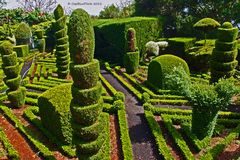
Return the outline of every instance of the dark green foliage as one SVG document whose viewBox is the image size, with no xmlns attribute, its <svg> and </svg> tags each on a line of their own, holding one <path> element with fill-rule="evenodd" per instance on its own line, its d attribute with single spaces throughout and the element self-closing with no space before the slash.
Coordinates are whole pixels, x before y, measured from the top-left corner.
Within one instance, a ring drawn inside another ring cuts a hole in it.
<svg viewBox="0 0 240 160">
<path fill-rule="evenodd" d="M 27 45 L 16 45 L 18 46 L 14 46 L 13 50 L 16 52 L 18 57 L 25 57 L 29 55 L 29 46 Z"/>
<path fill-rule="evenodd" d="M 78 87 L 82 89 L 85 89 L 93 87 L 96 85 L 99 79 L 100 68 L 98 60 L 97 61 L 96 59 L 91 62 L 86 64 L 78 65 L 71 65 L 70 70 L 71 68 L 71 74 L 73 78 L 74 84 L 74 86 Z"/>
<path fill-rule="evenodd" d="M 232 23 L 226 22 L 221 26 L 223 27 L 218 28 L 218 40 L 216 41 L 215 48 L 213 51 L 212 55 L 211 70 L 211 82 L 217 82 L 218 80 L 219 79 L 223 77 L 228 78 L 234 75 L 236 66 L 237 66 L 238 62 L 237 60 L 236 62 L 237 52 L 237 41 L 236 39 L 238 35 L 238 28 L 233 28 L 231 24 Z"/>
<path fill-rule="evenodd" d="M 72 132 L 71 121 L 70 104 L 72 99 L 71 88 L 71 84 L 63 84 L 48 90 L 48 91 L 44 92 L 38 99 L 38 103 L 39 111 L 42 123 L 44 127 L 50 131 L 53 135 L 57 137 L 58 140 L 65 144 L 71 144 L 72 142 Z"/>
<path fill-rule="evenodd" d="M 190 48 L 194 46 L 196 39 L 197 38 L 188 38 L 182 37 L 179 37 L 175 38 L 170 38 L 167 40 L 169 44 L 169 46 L 167 48 L 167 52 L 171 54 L 173 54 L 179 57 L 184 57 L 186 53 Z"/>
<path fill-rule="evenodd" d="M 12 91 L 9 90 L 7 91 L 8 99 L 11 103 L 12 106 L 18 108 L 25 104 L 26 90 L 24 87 L 20 87 L 16 90 Z"/>
<path fill-rule="evenodd" d="M 38 39 L 42 39 L 44 35 L 44 31 L 40 29 L 35 31 L 35 35 L 36 35 Z"/>
<path fill-rule="evenodd" d="M 2 65 L 3 70 L 6 76 L 4 79 L 5 84 L 7 85 L 9 89 L 7 92 L 8 98 L 11 103 L 12 106 L 15 107 L 19 108 L 20 107 L 25 103 L 25 97 L 26 91 L 24 87 L 20 87 L 19 89 L 21 78 L 19 74 L 20 71 L 19 64 L 17 61 L 17 57 L 15 52 L 13 52 L 13 46 L 10 42 L 6 41 L 7 42 L 3 42 L 0 46 L 0 50 L 2 57 L 3 64 Z"/>
<path fill-rule="evenodd" d="M 45 39 L 39 39 L 38 42 L 38 46 L 37 47 L 40 53 L 41 53 L 45 52 L 46 44 Z"/>
<path fill-rule="evenodd" d="M 174 67 L 179 67 L 179 66 L 183 67 L 184 71 L 189 75 L 189 69 L 187 63 L 182 59 L 173 55 L 163 55 L 154 59 L 149 65 L 148 70 L 148 74 L 147 81 L 153 85 L 159 88 L 159 89 L 163 89 L 164 87 L 165 82 L 164 77 L 165 74 L 170 73 L 173 71 Z"/>
<path fill-rule="evenodd" d="M 150 95 L 146 92 L 145 91 L 142 95 L 142 101 L 143 103 L 147 103 L 150 99 Z"/>
<path fill-rule="evenodd" d="M 123 56 L 126 52 L 128 47 L 127 38 L 127 30 L 130 28 L 134 28 L 136 32 L 137 41 L 135 45 L 138 49 L 141 55 L 145 52 L 145 44 L 150 40 L 157 40 L 158 37 L 162 35 L 162 25 L 163 19 L 161 18 L 134 17 L 132 18 L 118 19 L 98 20 L 94 21 L 94 28 L 96 40 L 96 56 L 108 61 L 114 62 L 119 64 L 123 64 Z"/>
<path fill-rule="evenodd" d="M 69 46 L 67 32 L 67 16 L 64 15 L 64 11 L 61 5 L 58 5 L 54 12 L 56 23 L 55 21 L 54 27 L 57 44 L 56 45 L 56 55 L 57 59 L 56 61 L 56 65 L 58 69 L 57 71 L 58 75 L 59 78 L 64 79 L 66 78 L 69 72 L 69 68 L 68 66 L 70 62 L 69 56 Z M 40 47 L 42 51 L 45 50 L 45 46 L 44 45 L 40 45 Z M 62 40 L 63 39 L 65 40 Z"/>
<path fill-rule="evenodd" d="M 32 37 L 32 33 L 30 28 L 29 25 L 23 22 L 21 23 L 20 23 L 18 27 L 15 31 L 15 34 L 17 45 L 25 45 L 25 44 L 29 45 L 30 43 L 30 38 Z"/>
<path fill-rule="evenodd" d="M 124 60 L 123 62 L 126 69 L 126 71 L 128 74 L 132 74 L 136 72 L 137 70 L 138 69 L 140 56 L 139 51 L 135 51 L 137 52 L 127 52 L 124 56 Z"/>
<path fill-rule="evenodd" d="M 94 32 L 91 19 L 87 12 L 82 9 L 77 9 L 75 10 L 74 10 L 70 18 L 69 23 L 69 27 L 68 31 L 70 48 L 71 57 L 76 64 L 82 64 L 90 62 L 93 60 L 95 44 Z"/>
<path fill-rule="evenodd" d="M 98 99 L 100 99 L 102 91 L 102 85 L 99 81 L 97 84 L 97 85 L 91 88 L 87 89 L 79 90 L 80 89 L 73 86 L 72 87 L 72 95 L 75 95 L 73 99 L 73 100 L 75 104 L 84 105 L 82 106 L 87 105 L 94 104 L 98 102 Z"/>
</svg>

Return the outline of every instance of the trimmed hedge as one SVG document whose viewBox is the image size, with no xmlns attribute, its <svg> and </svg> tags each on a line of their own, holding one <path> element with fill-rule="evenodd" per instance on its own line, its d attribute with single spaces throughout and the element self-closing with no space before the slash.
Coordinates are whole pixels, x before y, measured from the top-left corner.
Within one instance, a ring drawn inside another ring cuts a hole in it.
<svg viewBox="0 0 240 160">
<path fill-rule="evenodd" d="M 13 50 L 16 52 L 18 57 L 24 57 L 29 56 L 29 46 L 27 45 L 16 45 L 18 46 L 14 46 Z"/>
<path fill-rule="evenodd" d="M 64 32 L 64 33 L 60 35 L 58 34 L 59 32 L 67 30 L 67 17 L 68 16 L 64 15 L 64 11 L 61 5 L 58 5 L 56 9 L 54 11 L 55 21 L 56 19 L 55 25 L 54 25 L 56 33 L 55 34 L 57 40 L 56 49 L 56 58 L 57 58 L 56 62 L 58 77 L 62 79 L 65 79 L 69 72 L 69 66 L 70 60 L 68 56 L 69 54 L 68 49 L 69 51 L 68 37 L 67 32 Z M 61 40 L 64 39 L 64 41 Z"/>
<path fill-rule="evenodd" d="M 140 54 L 137 50 L 136 52 L 128 52 L 125 54 L 124 55 L 124 60 L 123 62 L 126 69 L 126 71 L 128 74 L 132 74 L 136 72 L 138 68 L 139 64 Z"/>
<path fill-rule="evenodd" d="M 43 126 L 46 128 L 54 135 L 64 144 L 71 144 L 72 142 L 72 130 L 71 123 L 70 104 L 72 99 L 71 90 L 71 84 L 62 84 L 47 91 L 42 94 L 38 99 L 39 112 Z"/>
<path fill-rule="evenodd" d="M 215 48 L 213 51 L 212 55 L 211 68 L 211 82 L 216 82 L 221 78 L 228 78 L 234 75 L 235 73 L 235 69 L 238 63 L 236 60 L 238 50 L 237 49 L 237 41 L 236 39 L 238 35 L 238 28 L 233 28 L 230 22 L 225 22 L 222 26 L 218 28 L 218 40 L 216 41 Z"/>
<path fill-rule="evenodd" d="M 190 72 L 187 63 L 182 59 L 173 55 L 170 55 L 166 54 L 168 55 L 163 55 L 156 58 L 150 62 L 148 69 L 148 74 L 147 81 L 160 89 L 164 89 L 164 74 L 170 73 L 174 67 L 182 66 L 186 73 L 189 74 Z"/>
<path fill-rule="evenodd" d="M 71 16 L 70 17 L 68 29 L 69 40 L 71 56 L 75 64 L 83 64 L 91 62 L 93 59 L 94 54 L 95 42 L 94 31 L 92 26 L 92 22 L 87 12 L 82 9 L 77 9 L 73 11 Z"/>
<path fill-rule="evenodd" d="M 15 52 L 13 52 L 13 46 L 10 42 L 6 41 L 0 45 L 0 52 L 3 58 L 2 59 L 3 62 L 2 67 L 4 72 L 6 76 L 4 79 L 5 84 L 9 87 L 9 91 L 8 89 L 7 92 L 8 99 L 11 103 L 12 106 L 15 107 L 19 108 L 20 107 L 25 103 L 25 98 L 26 90 L 24 87 L 20 87 L 20 82 L 21 78 L 19 74 L 20 70 L 20 67 L 18 62 L 17 61 L 17 57 Z"/>
<path fill-rule="evenodd" d="M 111 61 L 111 62 L 123 64 L 123 56 L 126 52 L 127 44 L 127 30 L 130 28 L 134 28 L 136 32 L 137 42 L 137 47 L 141 55 L 145 52 L 145 44 L 150 40 L 157 40 L 158 37 L 161 37 L 162 34 L 163 18 L 136 17 L 131 17 L 133 18 L 115 19 L 102 20 L 100 19 L 94 21 L 94 28 L 96 40 L 96 48 L 95 52 L 96 56 L 107 61 Z"/>
<path fill-rule="evenodd" d="M 176 37 L 174 38 L 170 38 L 167 40 L 169 45 L 167 48 L 167 52 L 175 55 L 182 58 L 185 57 L 187 51 L 192 47 L 193 47 L 196 41 L 196 38 L 192 38 L 180 37 Z"/>
<path fill-rule="evenodd" d="M 93 87 L 96 85 L 99 79 L 100 70 L 99 61 L 95 59 L 91 62 L 86 64 L 76 65 L 71 64 L 70 71 L 71 69 L 71 74 L 74 82 L 74 86 L 79 87 L 81 89 L 85 89 Z"/>
<path fill-rule="evenodd" d="M 15 31 L 15 33 L 16 41 L 17 45 L 30 45 L 30 39 L 32 36 L 31 27 L 30 29 L 29 25 L 24 22 L 23 22 L 21 23 L 20 23 Z"/>
</svg>

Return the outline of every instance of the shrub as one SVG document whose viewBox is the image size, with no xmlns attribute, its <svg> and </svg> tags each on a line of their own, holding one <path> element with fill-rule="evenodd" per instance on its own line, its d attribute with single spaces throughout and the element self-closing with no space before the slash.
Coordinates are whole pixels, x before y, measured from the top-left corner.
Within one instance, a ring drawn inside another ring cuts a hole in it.
<svg viewBox="0 0 240 160">
<path fill-rule="evenodd" d="M 69 56 L 69 48 L 67 30 L 67 18 L 64 14 L 64 11 L 61 5 L 58 5 L 56 9 L 54 10 L 54 14 L 56 22 L 54 26 L 55 28 L 56 33 L 55 34 L 57 40 L 56 51 L 56 58 L 57 58 L 56 62 L 58 77 L 62 79 L 65 79 L 69 72 L 69 67 L 68 67 L 70 60 L 68 54 Z M 46 46 L 40 45 L 41 49 L 40 49 L 42 52 L 45 47 Z M 64 39 L 64 41 L 61 40 Z M 60 33 L 62 34 L 59 34 Z"/>
<path fill-rule="evenodd" d="M 216 41 L 215 48 L 213 51 L 212 55 L 211 70 L 211 82 L 216 82 L 221 78 L 225 77 L 228 78 L 234 75 L 236 66 L 237 66 L 238 62 L 236 61 L 237 53 L 237 41 L 236 39 L 238 34 L 238 30 L 237 28 L 233 28 L 231 23 L 227 22 L 226 22 L 219 28 L 218 29 L 218 40 Z"/>
<path fill-rule="evenodd" d="M 196 39 L 197 38 L 189 38 L 181 37 L 178 37 L 174 38 L 170 38 L 167 40 L 169 45 L 167 48 L 167 52 L 175 55 L 180 57 L 184 57 L 186 53 L 190 48 L 194 46 Z"/>
<path fill-rule="evenodd" d="M 120 92 L 116 92 L 114 95 L 113 100 L 115 101 L 120 100 L 124 102 L 125 101 L 125 97 L 124 93 Z"/>
<path fill-rule="evenodd" d="M 70 51 L 73 62 L 70 67 L 72 77 L 74 82 L 72 86 L 72 94 L 73 98 L 70 109 L 71 109 L 72 117 L 74 125 L 74 132 L 76 149 L 77 155 L 79 159 L 98 159 L 101 154 L 101 148 L 105 140 L 104 131 L 105 124 L 99 120 L 103 107 L 103 99 L 101 98 L 102 86 L 99 81 L 99 77 L 100 71 L 99 60 L 93 59 L 94 51 L 94 36 L 93 27 L 91 23 L 90 17 L 87 12 L 81 9 L 75 9 L 70 18 L 69 25 L 69 29 Z M 103 126 L 102 129 L 92 130 L 98 125 Z"/>
<path fill-rule="evenodd" d="M 137 46 L 136 42 L 137 44 L 136 37 L 136 32 L 134 28 L 130 28 L 127 30 L 126 41 L 127 43 L 126 48 L 126 52 L 135 52 L 137 47 Z"/>
<path fill-rule="evenodd" d="M 165 80 L 164 77 L 165 74 L 172 72 L 173 68 L 176 67 L 182 66 L 186 73 L 189 75 L 189 69 L 187 63 L 182 59 L 173 55 L 163 55 L 154 59 L 149 65 L 148 70 L 148 74 L 147 81 L 160 89 L 164 89 Z"/>
<path fill-rule="evenodd" d="M 72 142 L 72 132 L 71 121 L 70 104 L 72 99 L 71 88 L 71 84 L 63 84 L 61 85 L 60 85 L 50 89 L 42 94 L 38 99 L 39 115 L 40 115 L 43 126 L 50 131 L 53 135 L 57 137 L 60 142 L 64 144 L 71 144 Z"/>
<path fill-rule="evenodd" d="M 18 57 L 25 57 L 29 55 L 29 46 L 27 45 L 16 45 L 18 46 L 14 46 L 14 48 L 13 48 L 15 52 L 16 52 Z"/>
<path fill-rule="evenodd" d="M 6 76 L 4 79 L 4 81 L 9 88 L 8 92 L 7 90 L 7 95 L 10 102 L 13 107 L 21 107 L 25 102 L 25 97 L 26 91 L 24 87 L 20 87 L 19 89 L 21 79 L 19 73 L 19 65 L 17 61 L 17 56 L 15 52 L 13 52 L 13 46 L 10 42 L 6 41 L 0 45 L 0 51 L 2 55 L 2 57 L 3 65 L 2 63 L 3 70 Z"/>
<path fill-rule="evenodd" d="M 137 70 L 138 69 L 140 56 L 138 51 L 134 52 L 127 52 L 124 56 L 124 65 L 126 69 L 126 72 L 130 74 L 132 74 L 136 72 Z"/>
<path fill-rule="evenodd" d="M 82 64 L 90 62 L 93 60 L 95 44 L 94 31 L 92 25 L 92 23 L 90 17 L 87 13 L 87 12 L 82 9 L 77 9 L 75 10 L 74 10 L 70 18 L 69 22 L 69 26 L 68 33 L 69 37 L 70 51 L 73 61 L 78 64 Z"/>
<path fill-rule="evenodd" d="M 30 28 L 29 25 L 23 22 L 21 23 L 20 23 L 15 31 L 15 33 L 16 41 L 17 45 L 25 45 L 25 44 L 29 45 L 30 43 L 30 38 L 32 37 L 32 33 Z"/>
<path fill-rule="evenodd" d="M 145 51 L 145 44 L 150 40 L 156 40 L 162 33 L 162 26 L 163 18 L 138 17 L 131 17 L 133 18 L 116 19 L 100 20 L 96 20 L 94 24 L 94 28 L 96 40 L 96 52 L 95 50 L 96 55 L 102 59 L 116 63 L 123 64 L 123 56 L 126 52 L 128 43 L 126 38 L 127 36 L 127 30 L 130 28 L 134 28 L 136 32 L 136 47 L 142 56 Z"/>
</svg>

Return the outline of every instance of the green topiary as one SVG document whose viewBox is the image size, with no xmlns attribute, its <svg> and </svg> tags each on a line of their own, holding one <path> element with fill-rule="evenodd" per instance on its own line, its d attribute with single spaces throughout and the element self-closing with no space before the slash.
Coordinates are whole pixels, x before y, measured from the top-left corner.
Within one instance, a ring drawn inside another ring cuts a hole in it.
<svg viewBox="0 0 240 160">
<path fill-rule="evenodd" d="M 95 157 L 98 157 L 98 152 L 102 153 L 101 152 L 101 148 L 105 139 L 102 132 L 105 126 L 101 120 L 100 116 L 102 112 L 103 106 L 103 99 L 101 98 L 102 86 L 99 80 L 100 69 L 99 60 L 93 59 L 94 51 L 94 35 L 93 28 L 90 17 L 84 10 L 80 9 L 75 9 L 70 18 L 69 25 L 69 29 L 70 51 L 73 62 L 70 66 L 70 69 L 73 80 L 72 89 L 72 93 L 73 99 L 71 102 L 71 110 L 74 127 L 74 132 L 75 142 L 77 153 L 78 159 L 95 159 Z M 61 39 L 57 42 L 64 41 L 66 39 Z"/>
<path fill-rule="evenodd" d="M 238 65 L 238 61 L 236 61 L 237 53 L 238 52 L 237 47 L 237 41 L 236 39 L 238 34 L 238 30 L 237 28 L 233 28 L 231 23 L 227 22 L 226 22 L 221 26 L 223 27 L 218 28 L 218 39 L 215 44 L 215 49 L 214 49 L 212 54 L 211 69 L 211 82 L 217 82 L 218 80 L 219 79 L 224 77 L 228 78 L 234 75 L 236 66 Z"/>
<path fill-rule="evenodd" d="M 147 81 L 154 86 L 159 88 L 160 89 L 164 89 L 165 80 L 164 79 L 164 75 L 173 71 L 174 67 L 177 67 L 182 66 L 185 71 L 188 75 L 190 74 L 188 66 L 186 62 L 182 59 L 176 56 L 172 55 L 163 55 L 156 58 L 149 64 L 148 69 L 148 74 Z"/>
<path fill-rule="evenodd" d="M 68 33 L 69 37 L 70 51 L 73 61 L 77 64 L 82 64 L 90 62 L 93 60 L 95 44 L 94 32 L 91 19 L 87 12 L 82 9 L 78 9 L 74 10 L 70 18 L 69 23 L 69 28 Z"/>
<path fill-rule="evenodd" d="M 57 86 L 43 93 L 38 99 L 39 114 L 41 118 L 41 121 L 44 127 L 50 131 L 61 143 L 66 144 L 71 144 L 72 142 L 72 130 L 71 121 L 70 104 L 72 99 L 71 88 L 71 84 L 63 84 L 58 86 Z"/>
<path fill-rule="evenodd" d="M 132 74 L 136 72 L 138 68 L 139 64 L 140 55 L 139 51 L 135 51 L 137 50 L 136 46 L 136 36 L 135 29 L 133 28 L 129 28 L 127 32 L 126 39 L 127 39 L 126 54 L 124 54 L 124 58 L 123 62 L 127 73 Z"/>
<path fill-rule="evenodd" d="M 27 45 L 16 45 L 18 46 L 14 46 L 14 50 L 17 54 L 18 57 L 24 57 L 29 56 L 29 46 Z"/>
<path fill-rule="evenodd" d="M 125 97 L 124 93 L 120 92 L 116 92 L 114 95 L 113 99 L 114 101 L 121 100 L 123 103 L 125 101 Z"/>
<path fill-rule="evenodd" d="M 68 66 L 70 62 L 69 53 L 69 46 L 67 32 L 67 16 L 64 15 L 64 11 L 61 5 L 58 5 L 56 9 L 54 10 L 54 14 L 56 22 L 54 26 L 56 31 L 55 34 L 57 40 L 56 51 L 56 58 L 57 58 L 56 62 L 58 77 L 64 79 L 66 78 L 69 72 L 69 68 Z M 45 47 L 44 45 L 40 45 L 42 52 Z"/>
<path fill-rule="evenodd" d="M 32 36 L 32 33 L 30 28 L 29 25 L 23 22 L 21 23 L 20 23 L 18 27 L 15 31 L 15 33 L 16 41 L 17 45 L 23 45 L 25 44 L 30 45 L 30 40 Z"/>
<path fill-rule="evenodd" d="M 233 25 L 229 22 L 225 22 L 222 24 L 222 28 L 224 28 L 228 29 L 233 28 Z"/>
<path fill-rule="evenodd" d="M 17 56 L 15 52 L 13 52 L 13 45 L 8 41 L 4 41 L 0 46 L 0 50 L 2 57 L 3 64 L 2 65 L 3 70 L 6 76 L 4 79 L 5 84 L 9 87 L 9 90 L 7 92 L 8 99 L 13 107 L 21 107 L 25 102 L 26 91 L 24 87 L 19 87 L 20 85 L 21 77 L 19 74 L 20 71 L 18 62 L 17 61 Z"/>
</svg>

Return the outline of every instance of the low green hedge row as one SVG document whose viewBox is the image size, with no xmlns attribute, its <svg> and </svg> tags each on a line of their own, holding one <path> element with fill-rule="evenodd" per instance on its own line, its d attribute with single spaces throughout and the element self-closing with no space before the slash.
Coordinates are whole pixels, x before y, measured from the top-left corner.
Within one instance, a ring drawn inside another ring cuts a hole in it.
<svg viewBox="0 0 240 160">
<path fill-rule="evenodd" d="M 126 160 L 132 160 L 133 158 L 133 154 L 131 141 L 129 136 L 129 132 L 128 125 L 126 117 L 126 112 L 123 108 L 122 110 L 118 110 L 118 118 L 120 129 L 120 136 L 122 148 L 123 154 L 123 159 Z"/>
<path fill-rule="evenodd" d="M 150 99 L 148 102 L 152 104 L 164 104 L 179 105 L 187 105 L 188 104 L 188 100 L 180 100 L 182 99 L 178 100 L 180 99 L 175 100 L 171 99 L 170 100 L 168 99 Z"/>
<path fill-rule="evenodd" d="M 71 80 L 61 79 L 56 78 L 52 77 L 49 77 L 48 80 L 53 81 L 64 83 L 72 83 L 72 81 Z"/>
<path fill-rule="evenodd" d="M 17 126 L 17 129 L 26 136 L 29 140 L 39 151 L 42 155 L 44 157 L 47 159 L 52 159 L 50 160 L 56 159 L 53 154 L 47 147 L 37 140 L 37 139 L 31 131 L 22 124 L 19 120 L 12 112 L 8 107 L 0 105 L 0 108 L 8 118 L 12 121 L 15 126 Z"/>
<path fill-rule="evenodd" d="M 25 87 L 29 89 L 32 89 L 41 91 L 45 91 L 51 88 L 51 87 L 44 86 L 40 85 L 32 84 L 26 84 Z"/>
<path fill-rule="evenodd" d="M 112 88 L 112 86 L 100 73 L 99 77 L 102 82 L 103 86 L 107 89 L 108 93 L 110 92 L 110 95 L 113 95 L 117 92 L 113 86 Z"/>
<path fill-rule="evenodd" d="M 27 97 L 25 99 L 25 103 L 29 105 L 36 106 L 37 106 L 38 100 L 38 99 Z"/>
<path fill-rule="evenodd" d="M 26 97 L 34 98 L 36 99 L 42 94 L 35 92 L 28 92 L 27 90 L 26 95 Z"/>
<path fill-rule="evenodd" d="M 114 100 L 113 97 L 109 96 L 102 96 L 104 102 L 107 103 L 113 103 Z"/>
<path fill-rule="evenodd" d="M 39 119 L 38 118 L 35 114 L 36 113 L 40 112 L 39 111 L 38 107 L 28 107 L 24 112 L 24 116 L 28 118 L 27 119 L 41 131 L 45 136 L 49 138 L 49 140 L 55 144 L 67 155 L 71 157 L 72 157 L 76 156 L 75 149 L 73 149 L 73 147 L 61 144 L 59 140 L 48 131 L 50 130 L 48 130 L 44 127 L 43 126 L 41 120 Z"/>
<path fill-rule="evenodd" d="M 141 93 L 137 90 L 131 85 L 127 82 L 113 70 L 109 67 L 106 67 L 107 70 L 121 83 L 129 90 L 131 91 L 129 92 L 132 92 L 141 102 L 142 97 L 142 93 Z"/>
<path fill-rule="evenodd" d="M 189 125 L 185 125 L 183 122 L 181 125 L 181 129 L 182 128 L 184 132 L 187 136 L 191 142 L 194 146 L 195 148 L 198 152 L 202 150 L 202 149 L 207 147 L 209 145 L 210 139 L 209 137 L 204 138 L 203 140 L 199 140 L 195 135 L 191 133 L 190 127 Z"/>
<path fill-rule="evenodd" d="M 164 159 L 170 160 L 174 160 L 174 158 L 171 153 L 170 149 L 169 149 L 165 140 L 162 132 L 160 128 L 158 123 L 155 121 L 154 116 L 150 111 L 145 111 L 145 116 L 148 122 L 148 124 L 154 137 L 157 144 L 159 153 L 162 155 L 163 155 Z"/>
<path fill-rule="evenodd" d="M 10 142 L 9 141 L 6 135 L 1 127 L 0 128 L 0 140 L 2 143 L 4 147 L 4 148 L 7 152 L 8 159 L 9 158 L 15 160 L 20 160 L 20 157 L 18 153 L 14 148 Z"/>
<path fill-rule="evenodd" d="M 219 154 L 224 150 L 226 146 L 230 144 L 233 140 L 239 137 L 240 127 L 240 125 L 239 125 L 233 130 L 232 130 L 230 134 L 226 137 L 222 141 L 212 148 L 208 150 L 206 154 L 199 159 L 201 160 L 212 160 L 216 159 Z"/>
<path fill-rule="evenodd" d="M 44 86 L 50 87 L 54 87 L 58 85 L 58 84 L 51 83 L 39 82 L 33 82 L 32 84 Z"/>
<path fill-rule="evenodd" d="M 172 123 L 172 121 L 170 117 L 167 116 L 169 115 L 163 114 L 161 115 L 165 125 L 169 132 L 172 136 L 175 142 L 180 149 L 184 156 L 187 160 L 193 160 L 195 159 L 193 155 L 188 146 L 183 138 L 177 131 L 174 127 Z"/>
</svg>

